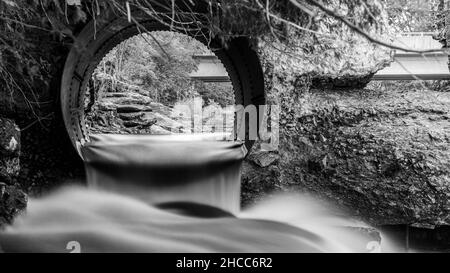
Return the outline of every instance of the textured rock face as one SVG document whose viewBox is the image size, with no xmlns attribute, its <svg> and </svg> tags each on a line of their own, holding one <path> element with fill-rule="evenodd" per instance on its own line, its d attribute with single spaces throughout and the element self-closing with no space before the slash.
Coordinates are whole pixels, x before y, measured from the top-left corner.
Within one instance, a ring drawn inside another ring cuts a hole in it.
<svg viewBox="0 0 450 273">
<path fill-rule="evenodd" d="M 5 224 L 10 222 L 17 213 L 25 208 L 27 200 L 26 194 L 21 189 L 14 185 L 14 179 L 19 174 L 20 168 L 19 160 L 20 152 L 20 131 L 16 124 L 11 120 L 3 118 L 0 118 L 0 227 Z"/>
<path fill-rule="evenodd" d="M 11 120 L 3 118 L 0 118 L 0 182 L 12 183 L 12 178 L 18 175 L 20 169 L 19 166 L 20 142 L 20 133 L 19 129 L 15 123 Z"/>
<path fill-rule="evenodd" d="M 364 87 L 375 73 L 389 65 L 393 60 L 393 51 L 373 43 L 333 19 L 326 19 L 319 16 L 317 26 L 316 33 L 300 32 L 294 29 L 288 30 L 288 41 L 281 41 L 269 36 L 259 37 L 259 48 L 260 58 L 266 71 L 265 76 L 269 78 L 275 77 L 284 84 L 292 86 L 302 78 L 306 77 L 311 78 L 309 84 L 316 87 L 339 88 L 351 88 Z M 377 17 L 378 27 L 368 27 L 367 32 L 373 36 L 386 41 L 390 41 L 390 35 L 387 31 L 387 15 L 384 11 Z M 272 90 L 278 86 L 269 84 L 268 92 L 275 94 L 281 90 Z M 346 9 L 337 2 L 331 1 L 336 9 Z"/>
<path fill-rule="evenodd" d="M 262 152 L 259 147 L 255 147 L 245 163 L 242 182 L 243 188 L 243 200 L 245 205 L 261 198 L 267 193 L 280 190 L 290 190 L 285 184 L 296 183 L 296 167 L 299 160 L 303 155 L 299 154 L 298 143 L 291 140 L 298 138 L 296 126 L 301 126 L 302 121 L 298 119 L 299 115 L 310 102 L 310 97 L 304 95 L 311 87 L 322 88 L 351 88 L 364 87 L 375 73 L 390 64 L 392 58 L 391 51 L 372 44 L 360 36 L 348 30 L 348 28 L 332 20 L 323 20 L 318 25 L 317 32 L 331 35 L 313 35 L 309 33 L 298 33 L 293 28 L 289 34 L 289 41 L 277 42 L 271 37 L 260 37 L 258 49 L 264 72 L 266 84 L 266 96 L 267 104 L 280 106 L 281 110 L 280 121 L 280 146 L 278 152 Z M 378 19 L 381 26 L 386 22 L 384 12 Z M 378 28 L 372 35 L 380 35 Z M 297 186 L 296 190 L 307 190 Z M 340 37 L 331 40 L 330 36 Z M 283 161 L 278 160 L 281 154 Z M 290 169 L 285 172 L 284 168 Z"/>
<path fill-rule="evenodd" d="M 381 90 L 377 89 L 360 90 L 305 90 L 298 94 L 297 102 L 302 102 L 292 114 L 285 117 L 280 150 L 280 163 L 281 187 L 290 190 L 309 190 L 336 201 L 340 204 L 350 208 L 354 213 L 375 224 L 387 224 L 408 223 L 424 226 L 450 224 L 450 124 L 450 94 L 424 90 L 399 91 L 394 89 Z"/>
<path fill-rule="evenodd" d="M 369 43 L 363 38 L 350 32 L 341 26 L 331 30 L 331 25 L 323 24 L 320 31 L 342 35 L 346 38 L 346 42 L 334 41 L 321 37 L 313 39 L 308 34 L 293 40 L 290 44 L 281 44 L 277 45 L 281 50 L 277 50 L 267 42 L 270 38 L 261 38 L 259 44 L 259 53 L 265 75 L 267 104 L 272 105 L 279 105 L 281 109 L 280 120 L 280 144 L 278 153 L 261 152 L 256 146 L 245 163 L 242 182 L 244 204 L 250 203 L 273 191 L 285 190 L 306 191 L 311 189 L 299 182 L 297 174 L 301 172 L 305 166 L 300 163 L 309 150 L 301 150 L 302 144 L 296 141 L 301 137 L 296 129 L 297 125 L 301 127 L 304 121 L 299 118 L 314 98 L 308 95 L 311 88 L 329 88 L 334 89 L 362 87 L 368 83 L 374 73 L 388 65 L 391 61 L 391 51 Z M 292 190 L 291 184 L 299 185 Z"/>
<path fill-rule="evenodd" d="M 4 183 L 0 183 L 0 229 L 3 225 L 11 223 L 13 219 L 18 213 L 26 208 L 27 200 L 27 195 L 21 190 L 16 186 L 11 185 L 7 185 Z"/>
<path fill-rule="evenodd" d="M 132 133 L 137 134 L 170 134 L 173 128 L 181 128 L 183 124 L 172 117 L 172 109 L 160 103 L 155 102 L 147 96 L 134 92 L 131 91 L 127 92 L 115 93 L 106 91 L 102 98 L 95 103 L 92 108 L 93 111 L 87 114 L 87 122 L 91 133 L 124 133 L 128 134 Z"/>
<path fill-rule="evenodd" d="M 280 172 L 278 167 L 279 155 L 276 151 L 262 151 L 257 143 L 244 162 L 242 167 L 241 188 L 242 186 L 241 193 L 242 205 L 245 206 L 251 205 L 263 199 L 272 192 L 279 191 L 279 182 Z"/>
<path fill-rule="evenodd" d="M 266 90 L 269 103 L 281 105 L 279 161 L 271 167 L 276 169 L 277 178 L 270 177 L 270 183 L 248 179 L 245 187 L 253 190 L 258 199 L 263 189 L 306 192 L 314 192 L 320 197 L 334 201 L 337 205 L 348 209 L 356 215 L 374 224 L 414 224 L 418 226 L 450 225 L 450 191 L 449 180 L 450 154 L 448 150 L 450 134 L 448 122 L 450 102 L 448 94 L 428 91 L 423 87 L 400 91 L 373 85 L 369 89 L 364 89 L 373 74 L 390 63 L 391 52 L 373 45 L 369 45 L 360 37 L 353 36 L 341 29 L 341 33 L 349 43 L 338 42 L 334 48 L 330 48 L 327 41 L 316 41 L 314 47 L 308 47 L 312 43 L 306 39 L 298 39 L 298 47 L 286 48 L 290 55 L 274 50 L 261 40 L 259 50 L 266 79 Z M 253 163 L 254 168 L 260 167 Z"/>
</svg>

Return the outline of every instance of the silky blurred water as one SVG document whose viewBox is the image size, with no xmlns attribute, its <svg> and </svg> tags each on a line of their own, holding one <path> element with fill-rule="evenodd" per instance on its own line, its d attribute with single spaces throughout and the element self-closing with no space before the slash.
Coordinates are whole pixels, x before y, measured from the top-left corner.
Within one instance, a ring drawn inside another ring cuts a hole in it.
<svg viewBox="0 0 450 273">
<path fill-rule="evenodd" d="M 6 252 L 222 252 L 379 252 L 390 240 L 381 239 L 384 245 L 380 245 L 380 234 L 363 223 L 357 222 L 332 206 L 305 195 L 282 194 L 274 195 L 254 206 L 241 211 L 239 207 L 241 163 L 247 152 L 242 142 L 222 142 L 209 139 L 215 135 L 202 135 L 180 136 L 145 136 L 99 135 L 91 136 L 91 142 L 84 145 L 80 151 L 86 167 L 88 187 L 75 187 L 63 188 L 45 197 L 30 200 L 26 211 L 16 219 L 13 224 L 0 233 L 0 248 Z"/>
<path fill-rule="evenodd" d="M 278 195 L 242 212 L 234 217 L 226 214 L 212 213 L 214 209 L 198 206 L 205 213 L 196 215 L 165 208 L 157 208 L 137 199 L 128 196 L 80 187 L 68 187 L 42 198 L 30 200 L 27 211 L 16 219 L 13 225 L 0 233 L 0 247 L 5 252 L 168 252 L 351 252 L 377 252 L 381 250 L 379 244 L 351 227 L 360 227 L 365 225 L 353 221 L 311 198 L 299 195 Z"/>
</svg>

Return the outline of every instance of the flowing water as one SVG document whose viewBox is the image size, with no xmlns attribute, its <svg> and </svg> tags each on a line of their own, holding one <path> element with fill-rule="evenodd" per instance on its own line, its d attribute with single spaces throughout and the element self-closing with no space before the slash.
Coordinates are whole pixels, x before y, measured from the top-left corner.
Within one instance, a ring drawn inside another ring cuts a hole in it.
<svg viewBox="0 0 450 273">
<path fill-rule="evenodd" d="M 146 136 L 142 135 L 98 135 L 91 137 L 93 141 L 83 147 L 82 154 L 86 167 L 87 179 L 89 186 L 135 197 L 152 204 L 167 202 L 195 202 L 218 207 L 236 214 L 239 210 L 240 182 L 240 170 L 241 164 L 247 152 L 242 142 L 220 141 L 213 140 L 219 135 L 213 134 L 200 134 L 196 135 Z"/>
<path fill-rule="evenodd" d="M 239 211 L 240 165 L 247 151 L 242 144 L 230 142 L 211 142 L 201 138 L 167 137 L 102 136 L 82 148 L 82 156 L 85 161 L 89 187 L 73 187 L 62 189 L 43 198 L 31 199 L 26 212 L 15 220 L 14 224 L 0 233 L 0 248 L 6 252 L 309 252 L 380 252 L 380 234 L 363 224 L 352 221 L 341 212 L 331 210 L 329 206 L 309 197 L 300 195 L 286 195 L 276 196 L 244 211 Z"/>
<path fill-rule="evenodd" d="M 219 213 L 209 213 L 208 207 L 200 207 L 207 216 L 196 214 L 184 214 L 177 211 L 155 207 L 131 197 L 81 187 L 75 188 L 71 187 L 63 189 L 44 198 L 30 200 L 27 212 L 16 219 L 15 223 L 0 234 L 0 246 L 4 252 L 67 252 L 75 251 L 86 252 L 372 252 L 380 251 L 377 241 L 351 228 L 355 223 L 342 216 L 338 216 L 313 200 L 304 196 L 280 196 L 244 211 L 236 217 Z"/>
</svg>

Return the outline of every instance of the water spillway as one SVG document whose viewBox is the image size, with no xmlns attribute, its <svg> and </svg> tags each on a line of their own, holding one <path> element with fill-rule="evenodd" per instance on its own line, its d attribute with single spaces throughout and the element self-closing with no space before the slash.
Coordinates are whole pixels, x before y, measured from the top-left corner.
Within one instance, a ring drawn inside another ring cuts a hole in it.
<svg viewBox="0 0 450 273">
<path fill-rule="evenodd" d="M 209 136 L 200 135 L 148 136 L 113 135 L 95 135 L 80 151 L 86 166 L 88 188 L 66 188 L 43 198 L 30 200 L 27 212 L 19 217 L 14 224 L 0 234 L 0 252 L 69 252 L 74 244 L 78 252 L 367 252 L 374 249 L 367 247 L 379 243 L 379 237 L 357 231 L 353 228 L 355 224 L 346 217 L 337 216 L 311 199 L 300 196 L 280 196 L 277 200 L 266 202 L 240 213 L 240 168 L 247 151 L 243 143 L 232 141 L 216 141 Z"/>
<path fill-rule="evenodd" d="M 170 203 L 189 202 L 216 207 L 233 214 L 239 213 L 240 203 L 240 176 L 241 164 L 247 152 L 243 142 L 227 141 L 215 141 L 216 135 L 174 135 L 170 136 L 144 135 L 97 135 L 91 136 L 91 141 L 81 148 L 81 153 L 86 166 L 87 180 L 89 186 L 135 197 L 148 203 L 154 205 L 170 202 Z"/>
</svg>

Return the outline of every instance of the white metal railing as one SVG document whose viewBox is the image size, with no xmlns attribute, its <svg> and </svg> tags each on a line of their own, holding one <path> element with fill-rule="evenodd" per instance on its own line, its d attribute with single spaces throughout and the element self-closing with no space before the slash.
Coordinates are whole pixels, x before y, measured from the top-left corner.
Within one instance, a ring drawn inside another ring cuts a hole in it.
<svg viewBox="0 0 450 273">
<path fill-rule="evenodd" d="M 402 37 L 419 36 L 432 36 L 436 34 L 435 32 L 404 32 L 406 33 L 402 33 L 398 34 L 398 36 Z"/>
</svg>

